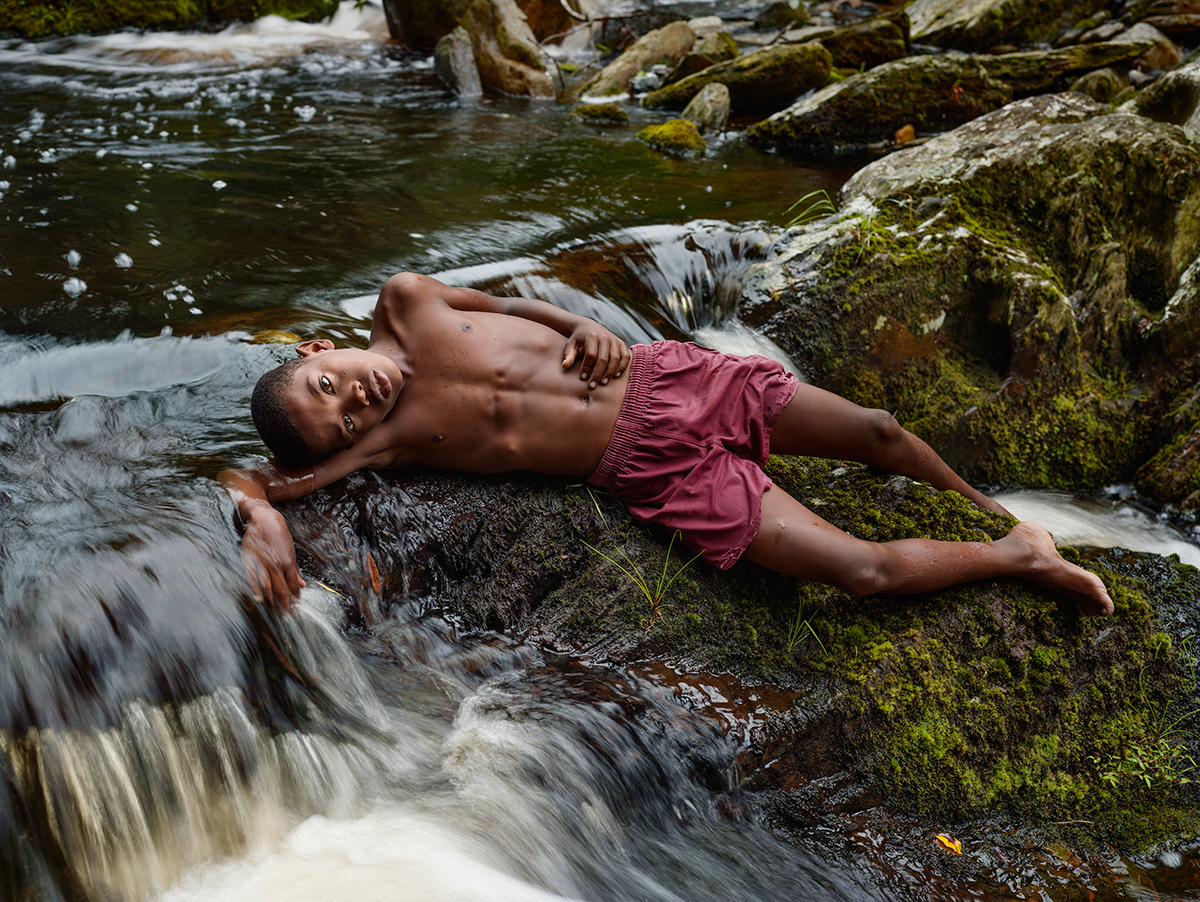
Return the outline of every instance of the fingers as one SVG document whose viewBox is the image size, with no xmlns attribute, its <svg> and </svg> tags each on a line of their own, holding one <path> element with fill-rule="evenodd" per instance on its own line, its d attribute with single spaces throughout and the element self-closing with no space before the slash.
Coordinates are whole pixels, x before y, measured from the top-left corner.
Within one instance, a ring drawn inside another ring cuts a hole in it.
<svg viewBox="0 0 1200 902">
<path fill-rule="evenodd" d="M 570 369 L 576 359 L 577 353 L 577 343 L 573 337 L 567 341 L 564 352 L 563 365 L 563 369 Z"/>
</svg>

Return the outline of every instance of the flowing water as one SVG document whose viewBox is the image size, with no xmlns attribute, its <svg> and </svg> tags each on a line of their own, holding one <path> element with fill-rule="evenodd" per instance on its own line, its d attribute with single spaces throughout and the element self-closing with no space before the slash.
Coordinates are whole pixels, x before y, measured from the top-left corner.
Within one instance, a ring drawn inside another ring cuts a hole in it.
<svg viewBox="0 0 1200 902">
<path fill-rule="evenodd" d="M 745 689 L 722 679 L 617 670 L 488 633 L 470 633 L 411 598 L 369 628 L 347 623 L 341 598 L 313 585 L 293 617 L 273 617 L 247 603 L 230 504 L 211 477 L 223 467 L 262 459 L 245 407 L 254 379 L 287 351 L 250 341 L 271 329 L 362 344 L 378 284 L 395 271 L 415 270 L 491 290 L 540 296 L 604 321 L 628 340 L 685 336 L 732 350 L 779 353 L 736 321 L 736 305 L 755 269 L 769 259 L 785 208 L 809 190 L 838 188 L 848 171 L 805 168 L 727 140 L 687 163 L 657 157 L 625 133 L 595 132 L 571 120 L 568 107 L 501 99 L 459 104 L 438 87 L 428 58 L 388 47 L 382 13 L 350 4 L 321 27 L 268 20 L 218 34 L 119 35 L 0 45 L 0 802 L 0 868 L 4 899 L 868 899 L 930 896 L 922 870 L 868 852 L 877 838 L 781 837 L 757 821 L 753 800 L 738 790 L 737 737 L 722 733 L 721 704 Z M 1183 859 L 1119 864 L 1116 897 L 1138 897 L 1155 882 L 1187 896 L 1189 865 Z M 961 898 L 1003 898 L 1006 893 L 970 884 Z"/>
</svg>

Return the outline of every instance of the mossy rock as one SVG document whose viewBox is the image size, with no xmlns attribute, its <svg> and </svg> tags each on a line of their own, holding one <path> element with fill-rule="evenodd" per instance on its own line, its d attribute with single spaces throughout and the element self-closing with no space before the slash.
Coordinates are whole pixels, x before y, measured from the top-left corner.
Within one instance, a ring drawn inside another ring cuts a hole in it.
<svg viewBox="0 0 1200 902">
<path fill-rule="evenodd" d="M 781 109 L 801 94 L 824 83 L 830 71 L 831 59 L 827 50 L 818 43 L 769 47 L 707 68 L 700 72 L 647 94 L 642 103 L 649 108 L 681 109 L 710 82 L 724 83 L 729 89 L 734 113 L 764 112 Z"/>
<path fill-rule="evenodd" d="M 905 8 L 912 23 L 913 41 L 949 49 L 983 51 L 1001 42 L 1020 46 L 1048 42 L 1080 18 L 1106 6 L 1105 0 L 985 0 L 915 0 Z"/>
<path fill-rule="evenodd" d="M 693 123 L 685 119 L 677 118 L 663 123 L 648 126 L 640 131 L 636 137 L 652 148 L 668 155 L 683 157 L 704 154 L 707 144 Z"/>
<path fill-rule="evenodd" d="M 876 17 L 865 22 L 840 28 L 833 33 L 819 37 L 820 42 L 830 52 L 834 68 L 842 69 L 863 70 L 905 57 L 911 52 L 907 16 L 902 12 Z"/>
<path fill-rule="evenodd" d="M 682 670 L 722 672 L 784 690 L 773 697 L 790 697 L 742 756 L 752 790 L 787 795 L 817 779 L 837 780 L 845 804 L 878 803 L 937 822 L 1001 811 L 1018 823 L 1088 819 L 1101 836 L 1144 845 L 1194 825 L 1194 793 L 1181 780 L 1192 750 L 1182 724 L 1165 731 L 1173 716 L 1196 709 L 1193 652 L 1183 638 L 1200 628 L 1200 575 L 1177 561 L 1115 550 L 1086 557 L 1066 552 L 1103 577 L 1117 605 L 1113 618 L 1080 619 L 1071 603 L 1021 580 L 994 579 L 923 595 L 853 599 L 834 589 L 788 578 L 743 561 L 724 572 L 696 560 L 661 530 L 638 527 L 612 497 L 570 481 L 522 475 L 489 478 L 409 471 L 359 474 L 284 509 L 308 571 L 345 592 L 359 613 L 416 596 L 451 613 L 462 630 L 493 628 L 615 663 L 661 659 Z M 840 528 L 877 542 L 920 535 L 954 541 L 989 541 L 1003 536 L 1014 523 L 953 493 L 835 461 L 772 457 L 767 468 L 775 482 Z M 1149 787 L 1121 760 L 1125 750 L 1155 747 L 1165 756 Z M 670 584 L 653 598 L 660 572 Z M 1130 811 L 1148 818 L 1130 829 Z"/>
<path fill-rule="evenodd" d="M 747 140 L 754 145 L 805 155 L 823 155 L 861 151 L 869 145 L 890 140 L 898 129 L 909 123 L 920 133 L 944 131 L 999 108 L 1012 99 L 1011 88 L 990 76 L 978 58 L 952 52 L 944 55 L 909 57 L 884 64 L 829 85 L 746 130 Z"/>
<path fill-rule="evenodd" d="M 0 0 L 0 32 L 11 32 L 34 39 L 57 35 L 104 32 L 125 28 L 161 29 L 180 29 L 204 24 L 217 25 L 236 20 L 247 21 L 266 15 L 277 15 L 292 19 L 315 21 L 326 18 L 336 12 L 338 0 L 133 0 L 127 4 L 99 3 L 83 4 L 67 0 L 28 3 L 23 0 Z"/>
<path fill-rule="evenodd" d="M 572 111 L 571 115 L 590 125 L 606 128 L 619 128 L 627 126 L 630 120 L 628 113 L 623 107 L 612 103 L 605 104 L 584 104 Z"/>
<path fill-rule="evenodd" d="M 927 440 L 958 470 L 976 483 L 1068 488 L 1127 482 L 1164 447 L 1185 447 L 1194 421 L 1170 416 L 1195 391 L 1195 336 L 1200 335 L 1200 303 L 1189 263 L 1200 253 L 1200 153 L 1177 128 L 1130 116 L 1113 114 L 1079 94 L 1022 100 L 914 149 L 899 151 L 859 171 L 842 190 L 843 213 L 797 232 L 787 256 L 798 263 L 793 289 L 790 262 L 743 306 L 743 319 L 762 328 L 823 386 L 855 396 L 861 391 Z M 1180 494 L 1146 469 L 1142 487 L 1165 500 Z"/>
</svg>

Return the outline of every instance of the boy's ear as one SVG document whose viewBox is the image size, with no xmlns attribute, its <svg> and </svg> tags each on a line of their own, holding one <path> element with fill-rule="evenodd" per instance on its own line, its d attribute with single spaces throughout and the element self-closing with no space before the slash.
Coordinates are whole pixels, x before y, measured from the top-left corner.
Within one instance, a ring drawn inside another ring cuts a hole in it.
<svg viewBox="0 0 1200 902">
<path fill-rule="evenodd" d="M 327 339 L 317 339 L 302 342 L 296 346 L 296 352 L 299 356 L 304 357 L 311 356 L 320 352 L 334 350 L 335 346 L 333 342 Z"/>
</svg>

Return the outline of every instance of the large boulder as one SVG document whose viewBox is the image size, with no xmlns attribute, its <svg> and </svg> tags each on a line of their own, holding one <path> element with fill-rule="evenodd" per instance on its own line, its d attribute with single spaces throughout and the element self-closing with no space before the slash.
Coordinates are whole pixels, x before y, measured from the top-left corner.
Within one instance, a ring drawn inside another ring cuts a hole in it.
<svg viewBox="0 0 1200 902">
<path fill-rule="evenodd" d="M 647 70 L 656 65 L 666 65 L 673 68 L 696 44 L 696 34 L 687 22 L 677 21 L 649 32 L 639 38 L 615 60 L 604 68 L 597 76 L 583 86 L 581 94 L 586 97 L 607 97 L 630 92 L 630 80 L 641 71 Z"/>
<path fill-rule="evenodd" d="M 949 53 L 937 56 L 915 56 L 885 64 L 830 85 L 747 129 L 746 136 L 752 144 L 803 154 L 822 155 L 860 150 L 868 145 L 888 140 L 903 126 L 910 123 L 920 134 L 946 130 L 1004 105 L 1013 97 L 1011 87 L 992 77 L 979 58 L 959 53 Z"/>
<path fill-rule="evenodd" d="M 555 95 L 554 83 L 546 69 L 541 52 L 522 12 L 513 0 L 473 0 L 463 16 L 463 26 L 471 36 L 472 46 L 480 80 L 484 88 L 506 94 L 541 99 L 553 99 Z"/>
<path fill-rule="evenodd" d="M 1190 658 L 1181 639 L 1196 628 L 1200 582 L 1195 569 L 1153 556 L 1114 552 L 1080 561 L 1103 576 L 1117 604 L 1112 619 L 1080 619 L 1071 604 L 1020 580 L 994 579 L 926 595 L 853 599 L 826 587 L 789 579 L 744 561 L 725 572 L 689 558 L 668 536 L 636 526 L 615 499 L 563 480 L 520 475 L 491 478 L 411 471 L 355 476 L 284 509 L 308 571 L 346 594 L 354 621 L 369 623 L 377 608 L 419 595 L 427 607 L 450 611 L 460 629 L 501 629 L 544 645 L 610 662 L 666 662 L 679 671 L 726 673 L 763 688 L 734 729 L 749 739 L 740 758 L 753 796 L 789 820 L 803 810 L 812 821 L 878 805 L 942 827 L 950 818 L 1003 815 L 1020 825 L 1086 819 L 1101 838 L 1147 843 L 1170 836 L 1170 817 L 1194 802 L 1187 784 L 1157 776 L 1149 787 L 1115 765 L 1127 751 L 1161 741 L 1160 718 L 1170 706 L 1189 711 L 1197 705 L 1182 687 Z M 837 525 L 867 539 L 883 541 L 912 536 L 985 541 L 1004 535 L 1014 521 L 982 510 L 956 494 L 832 461 L 772 457 L 767 469 L 777 483 Z M 1180 775 L 1191 750 L 1174 734 L 1165 746 Z"/>
<path fill-rule="evenodd" d="M 944 452 L 950 464 L 978 483 L 1057 487 L 1092 486 L 1129 480 L 1158 450 L 1190 435 L 1195 425 L 1185 410 L 1177 426 L 1167 419 L 1195 390 L 1195 302 L 1184 277 L 1200 253 L 1200 152 L 1177 127 L 1130 115 L 1114 114 L 1080 94 L 1064 94 L 1018 101 L 915 148 L 901 150 L 862 169 L 843 187 L 841 217 L 810 226 L 795 238 L 786 263 L 743 308 L 743 318 L 760 327 L 820 384 L 872 406 L 885 407 Z M 1150 495 L 1168 496 L 1164 478 L 1145 475 L 1139 484 Z"/>
<path fill-rule="evenodd" d="M 999 43 L 1023 45 L 1049 41 L 1060 32 L 1107 5 L 1107 0 L 914 0 L 905 10 L 910 20 L 912 41 L 957 50 L 983 51 Z"/>
<path fill-rule="evenodd" d="M 731 101 L 728 89 L 725 85 L 718 83 L 710 83 L 697 94 L 683 111 L 680 117 L 692 123 L 701 134 L 725 131 L 731 108 Z"/>
<path fill-rule="evenodd" d="M 797 45 L 785 45 L 769 47 L 711 67 L 646 95 L 643 104 L 651 108 L 682 109 L 709 83 L 725 83 L 730 93 L 734 115 L 778 110 L 790 103 L 798 96 L 824 83 L 829 75 L 831 60 L 829 52 L 818 43 Z"/>
</svg>

